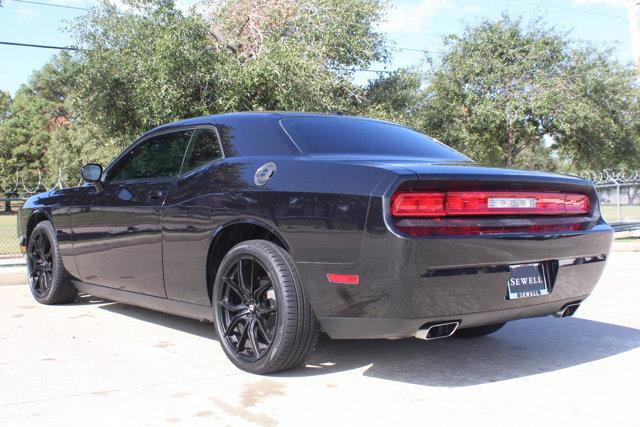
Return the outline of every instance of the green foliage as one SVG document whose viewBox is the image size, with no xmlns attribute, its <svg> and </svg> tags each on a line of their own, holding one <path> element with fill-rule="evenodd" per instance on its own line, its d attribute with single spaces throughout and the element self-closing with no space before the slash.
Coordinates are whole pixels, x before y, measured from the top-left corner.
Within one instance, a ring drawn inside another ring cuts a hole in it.
<svg viewBox="0 0 640 427">
<path fill-rule="evenodd" d="M 637 84 L 638 75 L 636 70 L 611 60 L 611 52 L 584 48 L 571 50 L 567 59 L 567 98 L 562 104 L 562 112 L 555 117 L 554 126 L 555 149 L 565 157 L 571 160 L 576 168 L 599 170 L 615 167 L 622 170 L 640 168 L 640 109 L 639 90 Z"/>
<path fill-rule="evenodd" d="M 382 59 L 384 54 L 383 37 L 371 29 L 381 14 L 381 2 L 374 0 L 308 0 L 299 2 L 288 0 L 260 1 L 240 0 L 228 1 L 213 7 L 210 20 L 196 13 L 182 14 L 171 0 L 128 3 L 135 10 L 125 12 L 108 3 L 79 20 L 73 27 L 80 45 L 77 93 L 74 103 L 81 117 L 96 124 L 103 133 L 126 141 L 156 125 L 181 118 L 239 110 L 310 110 L 349 109 L 356 101 L 360 91 L 351 83 L 345 67 L 366 65 L 373 60 Z"/>
<path fill-rule="evenodd" d="M 4 91 L 0 91 L 0 122 L 6 119 L 9 115 L 12 99 L 10 93 Z"/>
<path fill-rule="evenodd" d="M 67 186 L 76 185 L 79 181 L 79 170 L 82 165 L 89 163 L 98 163 L 106 166 L 122 148 L 122 142 L 118 139 L 100 133 L 96 126 L 78 122 L 74 122 L 58 127 L 50 133 L 50 140 L 44 158 L 44 163 L 46 174 L 46 179 L 49 184 L 55 184 L 59 178 Z"/>
<path fill-rule="evenodd" d="M 2 121 L 2 136 L 6 146 L 2 149 L 7 153 L 9 166 L 3 170 L 3 178 L 11 177 L 18 171 L 24 174 L 26 179 L 37 178 L 37 172 L 42 166 L 42 156 L 49 140 L 48 125 L 54 107 L 54 103 L 36 94 L 30 87 L 23 85 L 17 92 L 9 111 L 9 117 Z"/>
<path fill-rule="evenodd" d="M 434 68 L 423 96 L 425 100 L 421 115 L 422 129 L 484 164 L 555 168 L 550 148 L 576 160 L 576 166 L 602 167 L 630 159 L 637 149 L 637 91 L 631 70 L 612 61 L 610 52 L 602 52 L 590 47 L 576 47 L 562 34 L 537 22 L 527 26 L 504 15 L 499 21 L 484 21 L 477 25 L 467 27 L 462 36 L 450 36 L 445 41 L 445 52 L 440 62 Z"/>
<path fill-rule="evenodd" d="M 0 132 L 2 163 L 0 163 L 0 180 L 6 183 L 14 181 L 17 170 L 22 174 L 21 178 L 27 181 L 38 181 L 38 171 L 43 170 L 45 153 L 49 145 L 51 132 L 68 121 L 67 103 L 66 94 L 69 93 L 73 74 L 73 62 L 67 52 L 62 52 L 49 63 L 32 75 L 28 84 L 20 87 L 13 100 L 7 100 L 7 96 L 3 95 L 0 126 Z"/>
<path fill-rule="evenodd" d="M 175 8 L 171 0 L 137 5 L 137 10 L 125 12 L 108 3 L 101 8 L 95 9 L 76 23 L 74 29 L 81 51 L 77 59 L 78 65 L 76 93 L 73 103 L 79 115 L 88 122 L 95 123 L 102 132 L 121 140 L 120 148 L 137 135 L 161 123 L 187 117 L 203 115 L 214 109 L 218 101 L 218 89 L 223 85 L 217 53 L 212 50 L 206 24 L 199 15 L 185 16 Z"/>
<path fill-rule="evenodd" d="M 418 70 L 402 69 L 390 73 L 370 82 L 366 90 L 366 102 L 362 114 L 404 124 L 410 126 L 416 126 L 421 123 L 415 121 L 424 102 L 422 88 L 424 77 Z"/>
</svg>

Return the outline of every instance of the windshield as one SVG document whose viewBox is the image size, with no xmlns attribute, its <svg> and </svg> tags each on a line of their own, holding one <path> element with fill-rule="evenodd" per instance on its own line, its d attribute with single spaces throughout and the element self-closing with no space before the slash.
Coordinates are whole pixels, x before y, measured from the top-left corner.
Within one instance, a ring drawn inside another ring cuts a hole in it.
<svg viewBox="0 0 640 427">
<path fill-rule="evenodd" d="M 329 117 L 307 116 L 281 119 L 282 126 L 304 153 L 310 155 L 363 155 L 393 157 L 424 158 L 459 161 L 469 159 L 456 151 L 420 133 L 405 127 L 388 123 L 371 120 L 348 117 Z"/>
</svg>

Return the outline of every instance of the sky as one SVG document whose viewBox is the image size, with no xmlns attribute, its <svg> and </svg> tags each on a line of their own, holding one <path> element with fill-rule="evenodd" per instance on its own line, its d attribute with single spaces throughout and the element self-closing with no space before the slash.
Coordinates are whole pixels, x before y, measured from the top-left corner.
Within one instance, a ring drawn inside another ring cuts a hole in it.
<svg viewBox="0 0 640 427">
<path fill-rule="evenodd" d="M 526 20 L 540 15 L 546 23 L 567 33 L 572 39 L 588 41 L 599 47 L 612 47 L 618 60 L 627 63 L 633 61 L 628 26 L 626 0 L 390 0 L 391 7 L 379 29 L 386 33 L 391 44 L 396 47 L 390 62 L 386 64 L 372 64 L 370 68 L 392 70 L 399 67 L 419 64 L 425 53 L 408 49 L 426 50 L 436 52 L 440 49 L 442 34 L 461 34 L 466 25 L 476 23 L 485 18 L 496 19 L 505 11 L 511 16 L 522 16 Z M 31 4 L 16 0 L 0 0 L 0 41 L 63 46 L 73 45 L 73 38 L 65 29 L 65 23 L 87 12 L 80 10 Z M 27 82 L 32 72 L 46 63 L 57 52 L 53 50 L 0 45 L 0 90 L 7 90 L 14 94 L 21 84 Z M 96 4 L 94 0 L 31 0 L 40 2 L 86 8 Z M 364 84 L 377 74 L 369 72 L 357 72 L 355 78 L 357 83 Z M 179 0 L 179 5 L 186 8 L 196 0 Z"/>
</svg>

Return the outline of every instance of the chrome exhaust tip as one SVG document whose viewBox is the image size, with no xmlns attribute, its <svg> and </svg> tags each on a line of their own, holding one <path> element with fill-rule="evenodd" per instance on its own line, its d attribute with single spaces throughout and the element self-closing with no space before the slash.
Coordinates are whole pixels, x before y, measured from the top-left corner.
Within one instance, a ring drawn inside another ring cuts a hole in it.
<svg viewBox="0 0 640 427">
<path fill-rule="evenodd" d="M 576 303 L 571 303 L 567 304 L 564 306 L 554 314 L 555 317 L 559 317 L 560 318 L 573 316 L 579 307 L 581 303 L 582 302 L 574 302 Z"/>
<path fill-rule="evenodd" d="M 454 334 L 458 327 L 460 323 L 459 321 L 455 321 L 451 322 L 437 323 L 432 323 L 424 325 L 417 331 L 414 336 L 419 339 L 428 340 L 443 338 L 449 337 Z"/>
</svg>

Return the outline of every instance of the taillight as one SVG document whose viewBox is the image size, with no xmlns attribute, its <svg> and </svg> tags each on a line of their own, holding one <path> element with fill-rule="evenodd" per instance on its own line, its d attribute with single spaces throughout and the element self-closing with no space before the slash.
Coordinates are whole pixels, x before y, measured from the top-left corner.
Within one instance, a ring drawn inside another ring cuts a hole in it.
<svg viewBox="0 0 640 427">
<path fill-rule="evenodd" d="M 567 214 L 582 214 L 590 212 L 590 202 L 589 198 L 585 195 L 577 194 L 566 194 L 565 199 L 565 209 Z"/>
<path fill-rule="evenodd" d="M 391 215 L 401 217 L 425 217 L 442 216 L 446 214 L 444 201 L 445 199 L 445 194 L 441 192 L 432 193 L 420 192 L 399 192 L 393 196 L 392 200 Z"/>
<path fill-rule="evenodd" d="M 506 215 L 564 215 L 587 214 L 591 211 L 589 199 L 586 195 L 561 193 L 543 192 L 477 191 L 451 191 L 447 192 L 398 192 L 392 197 L 391 214 L 395 217 L 426 217 Z"/>
</svg>

